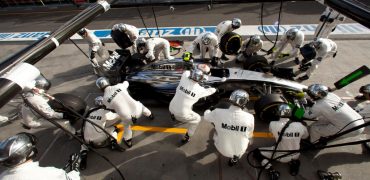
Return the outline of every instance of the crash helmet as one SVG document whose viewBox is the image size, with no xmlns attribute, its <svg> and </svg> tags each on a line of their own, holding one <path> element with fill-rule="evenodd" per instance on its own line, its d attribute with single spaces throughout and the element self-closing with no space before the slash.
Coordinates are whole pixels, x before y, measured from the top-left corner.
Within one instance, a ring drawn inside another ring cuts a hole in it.
<svg viewBox="0 0 370 180">
<path fill-rule="evenodd" d="M 261 41 L 261 39 L 259 35 L 253 35 L 250 40 L 251 40 L 251 44 L 255 45 L 260 43 Z"/>
<path fill-rule="evenodd" d="M 282 118 L 290 118 L 292 115 L 292 111 L 291 107 L 287 104 L 286 105 L 285 103 L 278 106 L 278 110 L 277 114 L 278 113 L 277 115 Z"/>
<path fill-rule="evenodd" d="M 126 30 L 126 25 L 122 23 L 118 24 L 115 25 L 117 29 L 123 32 L 127 31 Z"/>
<path fill-rule="evenodd" d="M 322 42 L 322 38 L 315 38 L 313 42 L 311 42 L 311 45 L 315 48 L 317 49 L 321 46 Z"/>
<path fill-rule="evenodd" d="M 40 76 L 36 78 L 35 83 L 35 87 L 39 89 L 42 89 L 46 91 L 50 89 L 51 85 L 51 82 L 42 75 L 40 75 Z"/>
<path fill-rule="evenodd" d="M 98 106 L 103 106 L 104 105 L 103 100 L 104 100 L 103 96 L 99 96 L 95 98 L 95 105 Z"/>
<path fill-rule="evenodd" d="M 370 84 L 366 84 L 368 85 L 361 86 L 361 89 L 360 87 L 359 92 L 366 96 L 366 94 L 369 98 L 370 96 Z"/>
<path fill-rule="evenodd" d="M 328 87 L 321 84 L 313 84 L 309 86 L 307 90 L 307 93 L 311 98 L 316 99 L 314 100 L 325 98 L 323 97 L 327 96 L 328 92 L 329 92 Z"/>
<path fill-rule="evenodd" d="M 110 84 L 109 79 L 108 79 L 105 77 L 101 77 L 96 80 L 96 85 L 99 89 L 103 90 L 107 87 L 111 85 Z"/>
<path fill-rule="evenodd" d="M 245 90 L 239 89 L 234 91 L 233 91 L 231 95 L 230 96 L 229 101 L 235 105 L 240 107 L 242 108 L 248 103 L 249 99 L 249 95 Z"/>
<path fill-rule="evenodd" d="M 233 18 L 232 20 L 232 24 L 231 24 L 233 29 L 237 29 L 240 28 L 241 24 L 242 24 L 241 19 L 237 18 Z"/>
<path fill-rule="evenodd" d="M 294 40 L 295 39 L 297 35 L 299 30 L 296 28 L 291 28 L 293 29 L 289 29 L 286 33 L 286 35 L 287 39 L 292 40 Z"/>
<path fill-rule="evenodd" d="M 142 37 L 141 37 L 136 40 L 138 41 L 136 41 L 138 46 L 141 45 L 145 45 L 146 41 L 146 39 Z"/>
<path fill-rule="evenodd" d="M 211 43 L 211 39 L 212 35 L 211 32 L 209 32 L 205 33 L 202 37 L 201 40 L 204 45 L 209 45 Z"/>
<path fill-rule="evenodd" d="M 199 69 L 195 69 L 191 72 L 190 79 L 191 79 L 197 82 L 199 82 L 203 81 L 205 77 L 203 76 L 205 76 L 203 72 L 201 72 L 203 71 Z"/>
<path fill-rule="evenodd" d="M 86 28 L 83 28 L 79 30 L 78 33 L 80 36 L 84 37 L 86 33 L 87 33 Z"/>
<path fill-rule="evenodd" d="M 204 73 L 202 74 L 209 75 L 210 75 L 210 69 L 209 65 L 205 64 L 199 64 L 195 67 L 198 69 L 202 71 Z"/>
<path fill-rule="evenodd" d="M 25 162 L 30 159 L 31 159 L 36 156 L 37 152 L 36 146 L 37 140 L 37 138 L 33 135 L 29 133 L 22 132 L 22 133 L 17 134 L 8 138 L 3 141 L 0 142 L 0 164 L 1 164 L 7 167 L 12 167 Z"/>
</svg>

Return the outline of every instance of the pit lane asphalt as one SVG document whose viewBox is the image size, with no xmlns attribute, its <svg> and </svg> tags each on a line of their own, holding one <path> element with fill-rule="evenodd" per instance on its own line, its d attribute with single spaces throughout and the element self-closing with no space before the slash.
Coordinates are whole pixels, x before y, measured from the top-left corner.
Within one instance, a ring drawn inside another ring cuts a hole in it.
<svg viewBox="0 0 370 180">
<path fill-rule="evenodd" d="M 214 147 L 212 139 L 214 131 L 210 124 L 202 121 L 199 126 L 196 133 L 190 142 L 183 146 L 178 146 L 182 135 L 180 134 L 140 131 L 136 131 L 134 135 L 134 147 L 122 153 L 103 149 L 97 150 L 109 158 L 112 162 L 118 166 L 127 179 L 247 179 L 256 179 L 257 171 L 247 164 L 246 156 L 242 157 L 240 164 L 232 168 L 227 166 L 227 158 L 221 156 Z M 87 59 L 71 44 L 63 44 L 36 65 L 46 77 L 52 81 L 52 87 L 49 92 L 53 94 L 61 92 L 74 94 L 86 99 L 91 107 L 94 97 L 102 93 L 95 87 L 95 77 Z M 290 176 L 287 164 L 274 163 L 275 168 L 281 172 L 281 179 L 317 179 L 316 174 L 317 169 L 337 171 L 343 175 L 343 179 L 363 179 L 370 175 L 368 168 L 370 164 L 368 153 L 363 153 L 360 145 L 328 149 L 317 152 L 307 152 L 301 154 L 301 170 L 298 176 L 294 177 Z M 21 127 L 20 120 L 16 120 L 0 128 L 0 140 L 22 131 L 34 133 L 39 139 L 38 148 L 40 152 L 38 158 L 42 166 L 55 166 L 61 168 L 65 165 L 71 153 L 79 151 L 79 145 L 75 140 L 71 140 L 63 133 L 55 128 L 26 130 Z M 369 65 L 368 60 L 370 53 L 368 49 L 368 41 L 359 40 L 355 41 L 337 41 L 339 50 L 336 58 L 324 60 L 314 76 L 303 84 L 322 83 L 331 86 L 337 80 L 362 65 Z M 138 126 L 174 127 L 183 128 L 187 126 L 171 121 L 168 111 L 168 106 L 149 99 L 141 101 L 156 115 L 155 120 L 139 119 Z M 91 152 L 89 156 L 87 169 L 81 172 L 84 179 L 119 179 L 118 174 L 103 160 Z M 358 87 L 369 82 L 370 78 L 366 77 L 336 92 L 340 97 L 348 96 L 346 91 L 355 95 L 358 91 Z M 257 147 L 269 146 L 273 144 L 273 138 L 254 138 L 253 143 L 247 150 L 251 150 Z M 12 43 L 12 44 L 1 44 L 0 58 L 25 46 Z M 268 132 L 268 124 L 256 121 L 255 132 Z M 0 109 L 0 114 L 4 115 L 14 108 L 8 105 Z M 88 47 L 86 44 L 78 44 L 87 52 Z M 116 48 L 115 44 L 107 44 L 110 50 Z M 266 43 L 266 49 L 272 45 Z M 266 179 L 264 173 L 261 179 Z"/>
</svg>

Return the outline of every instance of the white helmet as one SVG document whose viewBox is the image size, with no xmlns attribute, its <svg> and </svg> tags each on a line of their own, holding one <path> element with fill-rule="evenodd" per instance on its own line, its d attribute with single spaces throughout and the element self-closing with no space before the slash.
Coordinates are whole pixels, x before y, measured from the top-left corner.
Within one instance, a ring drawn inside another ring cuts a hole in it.
<svg viewBox="0 0 370 180">
<path fill-rule="evenodd" d="M 252 41 L 250 42 L 254 45 L 259 44 L 261 41 L 261 39 L 259 35 L 253 35 L 250 40 Z"/>
<path fill-rule="evenodd" d="M 104 105 L 103 100 L 105 99 L 101 96 L 99 96 L 95 98 L 95 105 L 98 106 L 103 106 Z"/>
<path fill-rule="evenodd" d="M 209 45 L 211 42 L 211 36 L 212 36 L 211 32 L 209 32 L 205 33 L 202 37 L 201 40 L 204 45 Z"/>
<path fill-rule="evenodd" d="M 241 24 L 242 24 L 241 19 L 237 18 L 233 18 L 232 21 L 232 27 L 233 29 L 237 29 L 240 28 Z"/>
<path fill-rule="evenodd" d="M 5 166 L 8 167 L 12 167 L 27 161 L 28 160 L 36 156 L 37 152 L 36 145 L 37 139 L 34 135 L 27 133 L 23 132 L 8 138 L 0 143 L 0 163 Z"/>
<path fill-rule="evenodd" d="M 248 103 L 249 99 L 249 94 L 245 91 L 241 89 L 240 89 L 233 91 L 229 98 L 230 102 L 234 103 L 233 104 L 242 108 Z"/>
<path fill-rule="evenodd" d="M 109 79 L 108 79 L 105 77 L 101 77 L 96 80 L 96 85 L 99 89 L 103 90 L 108 86 L 110 86 Z"/>
<path fill-rule="evenodd" d="M 279 104 L 278 111 L 278 116 L 282 118 L 290 118 L 292 115 L 292 111 L 291 107 L 287 104 L 281 104 L 280 106 Z"/>
<path fill-rule="evenodd" d="M 293 29 L 289 29 L 286 33 L 286 35 L 287 39 L 292 40 L 294 40 L 296 37 L 299 30 L 296 28 L 291 28 Z"/>
<path fill-rule="evenodd" d="M 326 95 L 327 97 L 328 91 L 329 93 L 328 87 L 321 84 L 313 84 L 309 86 L 307 92 L 310 97 L 314 99 L 321 99 L 325 97 Z"/>
<path fill-rule="evenodd" d="M 203 81 L 205 79 L 204 75 L 205 76 L 202 71 L 203 70 L 198 69 L 194 69 L 191 73 L 190 78 L 191 79 L 197 82 Z"/>
<path fill-rule="evenodd" d="M 48 80 L 42 75 L 41 75 L 37 77 L 35 81 L 35 87 L 39 89 L 42 89 L 46 91 L 50 89 L 51 85 L 51 82 Z"/>
<path fill-rule="evenodd" d="M 83 28 L 79 30 L 78 33 L 80 36 L 84 37 L 87 32 L 87 29 L 85 28 Z"/>
</svg>

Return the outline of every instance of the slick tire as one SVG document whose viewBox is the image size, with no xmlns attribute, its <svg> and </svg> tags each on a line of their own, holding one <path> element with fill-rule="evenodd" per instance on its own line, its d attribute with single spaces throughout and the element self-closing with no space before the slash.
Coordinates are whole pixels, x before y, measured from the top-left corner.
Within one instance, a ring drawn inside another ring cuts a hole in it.
<svg viewBox="0 0 370 180">
<path fill-rule="evenodd" d="M 53 95 L 56 99 L 60 101 L 66 106 L 70 108 L 81 115 L 84 115 L 87 105 L 85 101 L 81 98 L 77 96 L 69 94 L 62 93 L 58 93 Z M 72 114 L 68 109 L 64 107 L 59 103 L 55 101 L 49 101 L 49 104 L 55 111 L 60 112 Z M 80 118 L 76 118 L 74 119 L 68 119 L 70 120 L 72 124 L 77 120 Z"/>
<path fill-rule="evenodd" d="M 286 103 L 281 94 L 269 94 L 262 97 L 254 103 L 254 108 L 256 115 L 256 117 L 261 121 L 268 122 L 272 121 L 279 120 L 279 117 L 277 115 L 278 106 L 283 103 Z"/>
<path fill-rule="evenodd" d="M 224 54 L 229 55 L 236 55 L 241 47 L 242 43 L 242 39 L 240 35 L 234 32 L 229 32 L 225 34 L 224 34 L 221 39 L 220 42 L 220 49 Z"/>
<path fill-rule="evenodd" d="M 268 60 L 263 56 L 257 55 L 256 56 L 252 56 L 248 58 L 244 61 L 244 65 L 243 66 L 245 70 L 257 71 L 258 72 L 263 72 L 262 68 L 265 67 L 269 66 L 268 64 Z"/>
</svg>

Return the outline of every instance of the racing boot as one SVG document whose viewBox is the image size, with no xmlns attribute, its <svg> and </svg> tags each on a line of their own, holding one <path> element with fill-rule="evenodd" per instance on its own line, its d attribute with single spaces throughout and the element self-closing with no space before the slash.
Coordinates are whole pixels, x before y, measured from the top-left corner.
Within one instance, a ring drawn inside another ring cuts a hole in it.
<svg viewBox="0 0 370 180">
<path fill-rule="evenodd" d="M 80 170 L 82 170 L 86 169 L 87 163 L 87 159 L 88 151 L 86 150 L 84 150 L 80 152 L 80 160 L 81 158 L 80 166 Z"/>
<path fill-rule="evenodd" d="M 181 142 L 183 144 L 189 143 L 188 142 L 190 141 L 190 137 L 187 132 L 182 139 Z"/>
<path fill-rule="evenodd" d="M 290 173 L 292 176 L 296 176 L 299 172 L 300 165 L 300 161 L 298 160 L 293 160 L 289 162 L 289 165 Z"/>
<path fill-rule="evenodd" d="M 278 180 L 280 176 L 280 173 L 272 168 L 267 169 L 268 171 L 268 175 L 270 180 Z"/>
<path fill-rule="evenodd" d="M 336 172 L 333 173 L 320 170 L 318 170 L 317 173 L 320 179 L 321 180 L 337 180 L 342 179 L 342 177 L 340 173 Z"/>
<path fill-rule="evenodd" d="M 231 167 L 237 164 L 239 159 L 237 156 L 233 156 L 235 157 L 229 159 L 228 164 L 230 167 Z"/>
</svg>

